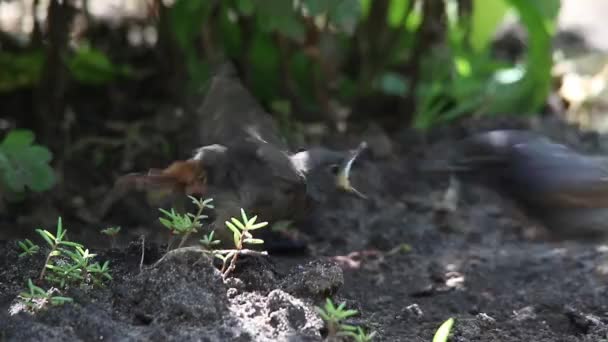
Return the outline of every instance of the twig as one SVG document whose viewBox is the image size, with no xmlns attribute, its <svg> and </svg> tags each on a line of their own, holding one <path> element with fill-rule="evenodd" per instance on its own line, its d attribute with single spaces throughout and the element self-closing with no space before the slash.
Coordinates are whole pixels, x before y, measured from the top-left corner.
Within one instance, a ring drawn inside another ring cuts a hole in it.
<svg viewBox="0 0 608 342">
<path fill-rule="evenodd" d="M 269 255 L 267 251 L 259 251 L 247 249 L 235 250 L 237 249 L 220 249 L 216 250 L 213 250 L 214 253 L 221 254 L 229 254 L 227 253 L 234 252 L 235 254 L 246 255 L 265 256 Z"/>
<path fill-rule="evenodd" d="M 142 235 L 141 238 L 142 242 L 141 243 L 141 255 L 139 269 L 140 273 L 141 273 L 143 266 L 144 257 L 145 251 L 145 235 Z"/>
</svg>

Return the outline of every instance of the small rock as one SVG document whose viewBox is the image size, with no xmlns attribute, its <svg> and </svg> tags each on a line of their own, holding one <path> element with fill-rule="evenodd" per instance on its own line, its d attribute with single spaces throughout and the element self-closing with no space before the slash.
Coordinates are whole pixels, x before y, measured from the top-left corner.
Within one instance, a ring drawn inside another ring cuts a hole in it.
<svg viewBox="0 0 608 342">
<path fill-rule="evenodd" d="M 416 317 L 422 317 L 424 314 L 419 305 L 415 303 L 410 305 L 409 305 L 405 308 L 408 313 Z"/>
<path fill-rule="evenodd" d="M 282 282 L 282 288 L 289 293 L 302 295 L 314 298 L 324 298 L 329 296 L 336 292 L 344 283 L 344 278 L 342 270 L 337 263 L 327 261 L 317 260 L 304 265 L 297 266 Z"/>
<path fill-rule="evenodd" d="M 478 319 L 484 322 L 491 323 L 495 323 L 496 321 L 497 320 L 485 313 L 478 313 L 476 316 Z"/>
<path fill-rule="evenodd" d="M 536 318 L 536 311 L 534 307 L 532 306 L 528 306 L 521 309 L 513 311 L 514 320 L 519 321 L 532 320 Z"/>
</svg>

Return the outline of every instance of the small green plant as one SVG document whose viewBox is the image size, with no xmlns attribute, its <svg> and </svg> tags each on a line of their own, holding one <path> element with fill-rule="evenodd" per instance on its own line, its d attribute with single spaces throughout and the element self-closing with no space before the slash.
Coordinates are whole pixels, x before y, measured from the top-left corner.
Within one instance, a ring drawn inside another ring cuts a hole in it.
<svg viewBox="0 0 608 342">
<path fill-rule="evenodd" d="M 454 323 L 454 319 L 453 318 L 449 318 L 449 319 L 442 323 L 435 333 L 432 341 L 435 342 L 447 342 L 448 340 L 451 329 Z"/>
<path fill-rule="evenodd" d="M 3 196 L 13 199 L 17 199 L 23 196 L 27 188 L 38 193 L 49 189 L 55 184 L 55 175 L 49 163 L 52 158 L 52 154 L 46 147 L 33 144 L 35 138 L 34 134 L 28 130 L 11 130 L 0 144 L 0 181 L 3 191 Z"/>
<path fill-rule="evenodd" d="M 350 332 L 355 333 L 356 327 L 341 323 L 346 319 L 358 314 L 358 310 L 351 310 L 345 309 L 346 302 L 340 304 L 336 307 L 331 299 L 327 298 L 324 308 L 316 307 L 318 313 L 325 322 L 327 326 L 329 337 L 337 336 L 347 334 Z"/>
<path fill-rule="evenodd" d="M 177 214 L 173 208 L 170 212 L 164 209 L 159 209 L 165 216 L 158 219 L 164 226 L 170 230 L 172 235 L 181 235 L 182 238 L 177 248 L 181 248 L 190 235 L 197 232 L 202 226 L 201 221 L 209 216 L 201 214 L 205 208 L 215 208 L 211 203 L 214 199 L 198 199 L 190 195 L 189 197 L 198 209 L 196 214 L 186 213 L 188 214 Z M 167 249 L 168 252 L 170 250 L 170 246 Z"/>
<path fill-rule="evenodd" d="M 372 341 L 376 334 L 375 330 L 370 333 L 367 333 L 364 329 L 358 326 L 354 327 L 351 328 L 355 328 L 351 330 L 350 326 L 346 326 L 348 327 L 343 331 L 338 333 L 338 335 L 343 336 L 347 336 L 351 337 L 357 342 L 367 342 Z"/>
<path fill-rule="evenodd" d="M 257 217 L 248 218 L 243 208 L 241 211 L 241 220 L 233 217 L 230 221 L 225 222 L 227 228 L 230 229 L 233 234 L 233 238 L 235 249 L 217 250 L 213 251 L 215 257 L 222 260 L 221 274 L 225 279 L 235 268 L 239 255 L 244 254 L 256 254 L 267 255 L 267 252 L 259 252 L 247 249 L 244 248 L 245 244 L 262 244 L 265 242 L 261 239 L 253 238 L 251 231 L 259 229 L 267 226 L 269 222 L 262 222 L 256 223 Z"/>
<path fill-rule="evenodd" d="M 68 241 L 66 237 L 67 230 L 63 229 L 61 216 L 58 220 L 56 233 L 53 234 L 46 230 L 38 229 L 35 231 L 46 241 L 50 248 L 39 278 L 41 280 L 45 279 L 62 287 L 68 284 L 92 283 L 97 286 L 102 285 L 104 280 L 112 280 L 109 270 L 109 261 L 102 264 L 96 263 L 90 263 L 96 254 L 91 253 L 80 244 L 75 242 Z M 47 270 L 51 271 L 47 274 Z"/>
<path fill-rule="evenodd" d="M 212 247 L 219 244 L 220 242 L 219 240 L 215 240 L 214 237 L 214 231 L 211 231 L 209 234 L 205 235 L 204 235 L 203 239 L 199 240 L 203 247 L 208 250 L 212 249 Z"/>
<path fill-rule="evenodd" d="M 57 284 L 62 287 L 69 283 L 91 282 L 95 285 L 99 286 L 103 284 L 103 280 L 112 280 L 109 270 L 109 260 L 102 265 L 98 263 L 89 263 L 97 255 L 91 253 L 86 249 L 81 246 L 76 246 L 73 251 L 66 249 L 61 249 L 62 254 L 70 259 L 66 262 L 64 261 L 46 265 L 52 272 L 47 276 L 47 280 Z"/>
<path fill-rule="evenodd" d="M 39 246 L 35 244 L 30 240 L 26 239 L 23 241 L 18 242 L 19 247 L 24 251 L 18 255 L 20 256 L 18 257 L 31 256 L 39 252 Z"/>
<path fill-rule="evenodd" d="M 50 264 L 51 258 L 61 255 L 61 250 L 60 252 L 59 247 L 64 246 L 75 247 L 80 246 L 79 244 L 65 240 L 65 235 L 68 231 L 63 229 L 61 216 L 58 219 L 56 230 L 56 234 L 53 234 L 46 230 L 40 229 L 36 229 L 36 232 L 46 241 L 50 248 L 50 252 L 48 254 L 43 267 L 40 273 L 39 280 L 44 279 L 47 268 L 49 268 L 48 265 L 52 265 Z"/>
<path fill-rule="evenodd" d="M 101 230 L 101 233 L 110 237 L 111 241 L 111 247 L 113 248 L 115 247 L 116 237 L 121 230 L 121 227 L 115 226 L 117 227 L 109 227 Z"/>
<path fill-rule="evenodd" d="M 38 286 L 34 285 L 31 279 L 28 279 L 28 287 L 29 291 L 20 293 L 18 297 L 18 301 L 15 305 L 11 306 L 10 313 L 12 315 L 16 314 L 22 311 L 33 313 L 40 311 L 49 305 L 61 305 L 69 302 L 73 302 L 73 299 L 69 297 L 55 296 L 53 294 L 58 292 L 57 288 L 52 288 L 46 291 Z"/>
</svg>

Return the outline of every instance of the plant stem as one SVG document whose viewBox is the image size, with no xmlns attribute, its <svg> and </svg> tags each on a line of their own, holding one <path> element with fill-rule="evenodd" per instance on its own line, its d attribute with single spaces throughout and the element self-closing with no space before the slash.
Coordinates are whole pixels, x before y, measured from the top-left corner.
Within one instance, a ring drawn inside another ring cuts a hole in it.
<svg viewBox="0 0 608 342">
<path fill-rule="evenodd" d="M 182 247 L 192 232 L 196 227 L 196 223 L 200 220 L 201 214 L 205 207 L 204 205 L 200 205 L 198 210 L 193 220 L 193 226 L 190 231 L 183 236 L 177 248 L 178 249 Z"/>
<path fill-rule="evenodd" d="M 39 280 L 42 281 L 44 277 L 46 271 L 46 267 L 48 264 L 52 255 L 56 249 L 57 247 L 57 243 L 55 243 L 52 248 L 50 252 L 48 254 L 42 269 L 39 278 Z"/>
<path fill-rule="evenodd" d="M 188 238 L 191 234 L 191 232 L 187 232 L 189 233 L 184 234 L 178 245 L 176 249 L 178 249 L 182 247 Z"/>
</svg>

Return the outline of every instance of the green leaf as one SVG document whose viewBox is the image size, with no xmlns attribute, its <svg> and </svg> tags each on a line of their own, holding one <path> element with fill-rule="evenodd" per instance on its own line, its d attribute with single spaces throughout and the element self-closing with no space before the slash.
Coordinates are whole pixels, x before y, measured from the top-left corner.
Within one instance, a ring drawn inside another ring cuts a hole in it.
<svg viewBox="0 0 608 342">
<path fill-rule="evenodd" d="M 239 233 L 234 233 L 233 235 L 233 239 L 235 247 L 240 248 L 241 246 L 240 240 L 241 238 L 241 234 Z"/>
<path fill-rule="evenodd" d="M 245 221 L 247 226 L 250 226 L 254 224 L 258 217 L 256 214 L 255 216 L 246 221 L 244 219 L 244 223 Z M 246 219 L 246 216 L 243 218 Z"/>
<path fill-rule="evenodd" d="M 194 39 L 200 34 L 201 30 L 202 24 L 208 17 L 211 12 L 213 1 L 201 0 L 177 0 L 171 8 L 170 11 L 170 16 L 171 28 L 180 47 L 185 50 L 189 50 L 194 48 L 193 43 Z"/>
<path fill-rule="evenodd" d="M 476 51 L 482 51 L 486 49 L 494 36 L 497 29 L 501 23 L 510 6 L 506 0 L 494 0 L 490 1 L 484 0 L 473 0 L 472 21 L 471 26 L 472 26 L 469 37 L 471 45 Z"/>
<path fill-rule="evenodd" d="M 125 65 L 116 65 L 112 63 L 106 54 L 100 50 L 93 48 L 87 42 L 78 47 L 73 56 L 66 62 L 71 75 L 77 81 L 88 84 L 97 85 L 104 84 L 112 81 L 121 76 L 131 76 L 131 69 Z"/>
<path fill-rule="evenodd" d="M 55 237 L 49 232 L 45 230 L 40 229 L 36 229 L 36 231 L 52 248 L 55 244 Z"/>
<path fill-rule="evenodd" d="M 381 77 L 379 81 L 379 87 L 385 94 L 397 96 L 405 96 L 408 90 L 408 86 L 404 77 L 398 73 L 390 72 L 385 72 Z"/>
<path fill-rule="evenodd" d="M 237 0 L 236 2 L 236 6 L 239 13 L 245 16 L 250 16 L 254 13 L 255 7 L 253 1 L 254 0 Z"/>
<path fill-rule="evenodd" d="M 451 329 L 454 323 L 454 319 L 450 318 L 444 322 L 438 329 L 434 335 L 432 342 L 447 342 L 448 340 Z"/>
<path fill-rule="evenodd" d="M 243 230 L 245 229 L 245 225 L 242 222 L 235 218 L 231 218 L 232 223 L 241 230 Z"/>
<path fill-rule="evenodd" d="M 256 224 L 249 227 L 248 226 L 248 230 L 254 230 L 262 228 L 268 225 L 268 222 L 259 222 L 261 223 L 256 223 Z"/>
<path fill-rule="evenodd" d="M 329 9 L 331 6 L 332 0 L 305 0 L 301 2 L 303 6 L 307 11 L 310 16 L 316 16 L 327 13 Z"/>
<path fill-rule="evenodd" d="M 248 238 L 243 240 L 244 243 L 253 244 L 263 244 L 265 240 L 252 238 Z"/>
<path fill-rule="evenodd" d="M 4 92 L 14 90 L 23 87 L 30 87 L 38 83 L 40 79 L 45 59 L 45 53 L 41 50 L 27 52 L 23 51 L 16 53 L 0 52 L 0 91 Z"/>
<path fill-rule="evenodd" d="M 50 189 L 55 183 L 55 176 L 53 170 L 48 164 L 52 157 L 51 152 L 45 147 L 37 145 L 32 145 L 35 137 L 31 131 L 23 130 L 14 130 L 9 132 L 0 145 L 0 181 L 11 191 L 15 193 L 20 193 L 24 192 L 26 187 L 38 192 Z"/>
<path fill-rule="evenodd" d="M 299 20 L 293 7 L 293 2 L 286 0 L 253 0 L 257 10 L 258 24 L 263 32 L 277 32 L 290 38 L 300 43 L 304 41 L 305 35 L 305 30 L 304 26 Z"/>
<path fill-rule="evenodd" d="M 35 138 L 34 133 L 28 130 L 18 129 L 10 131 L 1 144 L 4 149 L 12 151 L 19 151 L 19 149 L 27 147 L 33 143 Z"/>
<path fill-rule="evenodd" d="M 240 211 L 243 225 L 244 224 L 248 224 L 248 220 L 249 221 L 247 216 L 243 208 L 240 209 Z"/>
<path fill-rule="evenodd" d="M 390 26 L 394 28 L 398 28 L 404 21 L 405 12 L 411 1 L 416 1 L 414 0 L 391 0 L 389 6 L 388 22 Z"/>
<path fill-rule="evenodd" d="M 337 2 L 336 6 L 333 7 L 329 14 L 331 20 L 340 30 L 345 32 L 348 34 L 352 34 L 362 14 L 362 10 L 360 0 L 342 0 Z"/>
<path fill-rule="evenodd" d="M 240 233 L 240 231 L 235 225 L 228 221 L 225 221 L 225 224 L 234 234 L 238 234 L 240 238 L 241 231 Z"/>
</svg>

